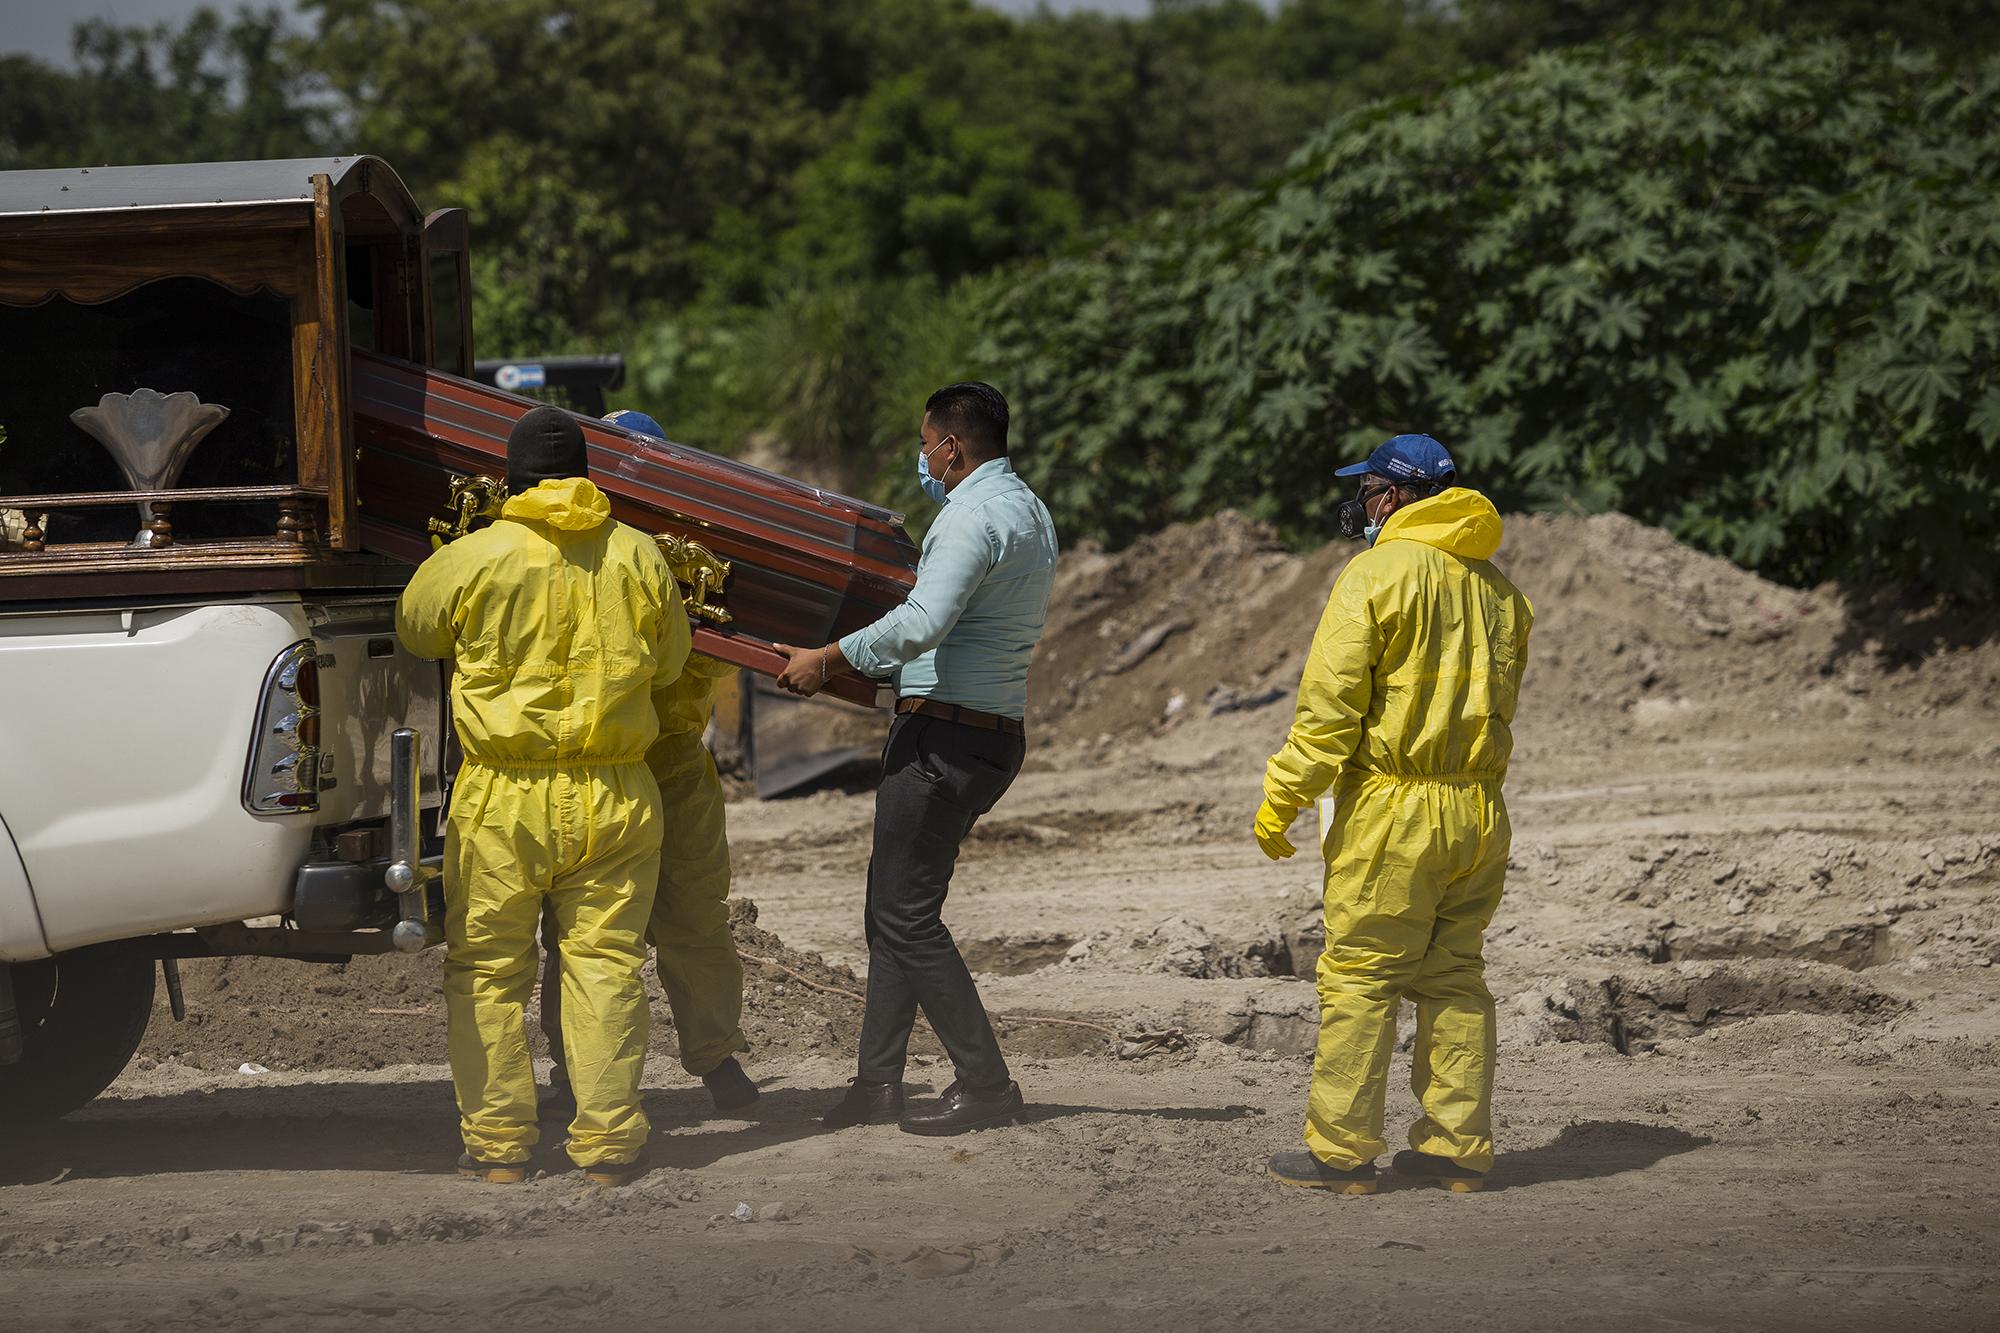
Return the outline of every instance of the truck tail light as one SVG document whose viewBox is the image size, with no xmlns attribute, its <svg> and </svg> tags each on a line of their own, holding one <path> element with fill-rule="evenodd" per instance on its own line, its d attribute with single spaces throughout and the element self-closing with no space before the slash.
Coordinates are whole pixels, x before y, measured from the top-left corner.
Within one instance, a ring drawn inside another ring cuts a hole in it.
<svg viewBox="0 0 2000 1333">
<path fill-rule="evenodd" d="M 318 810 L 320 789 L 320 755 L 319 662 L 317 645 L 304 639 L 281 652 L 267 672 L 260 696 L 244 779 L 243 804 L 252 814 L 291 814 Z"/>
</svg>

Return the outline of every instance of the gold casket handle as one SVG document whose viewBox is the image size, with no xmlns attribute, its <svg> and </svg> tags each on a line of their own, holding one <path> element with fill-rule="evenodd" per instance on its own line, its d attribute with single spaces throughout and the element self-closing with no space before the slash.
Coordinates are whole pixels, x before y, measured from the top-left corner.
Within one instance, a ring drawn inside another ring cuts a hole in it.
<svg viewBox="0 0 2000 1333">
<path fill-rule="evenodd" d="M 428 523 L 432 549 L 437 549 L 447 542 L 466 535 L 476 520 L 497 518 L 508 494 L 505 484 L 488 477 L 454 475 L 449 478 L 449 519 L 431 518 Z"/>
<path fill-rule="evenodd" d="M 664 533 L 655 538 L 674 578 L 682 587 L 690 614 L 716 625 L 728 624 L 734 617 L 720 602 L 723 586 L 732 571 L 731 563 L 716 556 L 704 546 L 691 540 Z"/>
<path fill-rule="evenodd" d="M 690 614 L 715 625 L 729 624 L 734 617 L 721 603 L 722 592 L 733 567 L 700 543 L 663 532 L 654 536 L 674 579 L 680 585 Z M 504 483 L 488 477 L 454 475 L 449 479 L 448 518 L 431 518 L 427 524 L 433 550 L 469 532 L 477 521 L 497 519 L 509 493 Z"/>
</svg>

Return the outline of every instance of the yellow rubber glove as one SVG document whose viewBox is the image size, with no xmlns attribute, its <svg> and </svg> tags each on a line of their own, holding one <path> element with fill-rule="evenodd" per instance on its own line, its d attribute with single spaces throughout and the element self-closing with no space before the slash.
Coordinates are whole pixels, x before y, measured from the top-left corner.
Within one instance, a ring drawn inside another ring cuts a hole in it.
<svg viewBox="0 0 2000 1333">
<path fill-rule="evenodd" d="M 1267 799 L 1258 808 L 1254 825 L 1254 833 L 1264 854 L 1273 861 L 1291 857 L 1296 850 L 1285 834 L 1297 811 L 1281 811 Z"/>
</svg>

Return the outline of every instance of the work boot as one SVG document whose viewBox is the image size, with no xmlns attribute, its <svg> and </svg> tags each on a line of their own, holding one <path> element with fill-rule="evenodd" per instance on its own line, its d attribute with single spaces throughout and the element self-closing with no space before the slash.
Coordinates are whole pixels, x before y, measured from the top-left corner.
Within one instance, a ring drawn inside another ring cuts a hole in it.
<svg viewBox="0 0 2000 1333">
<path fill-rule="evenodd" d="M 837 1130 L 868 1123 L 887 1123 L 901 1115 L 905 1104 L 902 1083 L 876 1083 L 858 1079 L 851 1080 L 851 1086 L 842 1099 L 822 1117 L 823 1128 Z"/>
<path fill-rule="evenodd" d="M 519 1184 L 526 1180 L 529 1168 L 529 1162 L 501 1163 L 486 1162 L 475 1159 L 468 1153 L 462 1153 L 457 1160 L 457 1172 L 459 1176 L 492 1184 Z"/>
<path fill-rule="evenodd" d="M 726 1057 L 716 1068 L 701 1076 L 718 1113 L 743 1111 L 755 1105 L 760 1097 L 759 1090 L 733 1057 Z"/>
<path fill-rule="evenodd" d="M 1024 1112 L 1024 1101 L 1017 1083 L 1010 1081 L 1001 1090 L 981 1093 L 955 1082 L 946 1089 L 936 1109 L 920 1112 L 906 1112 L 898 1122 L 903 1132 L 931 1136 L 948 1136 L 1013 1123 Z"/>
<path fill-rule="evenodd" d="M 585 1179 L 591 1185 L 607 1188 L 615 1188 L 625 1186 L 649 1170 L 641 1157 L 622 1163 L 600 1163 L 581 1168 Z"/>
<path fill-rule="evenodd" d="M 1447 1158 L 1411 1150 L 1403 1150 L 1394 1155 L 1390 1168 L 1396 1175 L 1414 1182 L 1435 1184 L 1454 1192 L 1467 1193 L 1481 1191 L 1485 1181 L 1485 1173 L 1465 1167 Z"/>
<path fill-rule="evenodd" d="M 1372 1162 L 1345 1169 L 1332 1167 L 1307 1150 L 1276 1153 L 1269 1159 L 1268 1172 L 1271 1179 L 1296 1187 L 1325 1190 L 1342 1195 L 1371 1195 L 1377 1193 L 1378 1183 L 1377 1169 Z"/>
</svg>

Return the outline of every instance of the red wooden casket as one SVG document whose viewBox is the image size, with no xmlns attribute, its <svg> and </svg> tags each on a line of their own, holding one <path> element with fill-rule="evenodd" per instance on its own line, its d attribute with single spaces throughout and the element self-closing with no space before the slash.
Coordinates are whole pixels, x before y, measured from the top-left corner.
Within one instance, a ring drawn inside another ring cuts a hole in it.
<svg viewBox="0 0 2000 1333">
<path fill-rule="evenodd" d="M 785 665 L 773 643 L 817 646 L 870 623 L 900 603 L 913 585 L 916 550 L 895 513 L 715 455 L 620 430 L 600 421 L 581 417 L 589 447 L 592 478 L 611 500 L 615 518 L 644 530 L 697 542 L 731 566 L 719 600 L 731 619 L 725 624 L 695 620 L 696 650 L 769 675 Z M 516 421 L 538 403 L 461 378 L 358 349 L 353 352 L 351 390 L 361 545 L 384 555 L 418 562 L 430 553 L 429 520 L 447 515 L 453 476 L 505 477 L 506 437 Z M 876 685 L 850 674 L 835 680 L 832 691 L 854 702 L 876 703 Z"/>
</svg>

